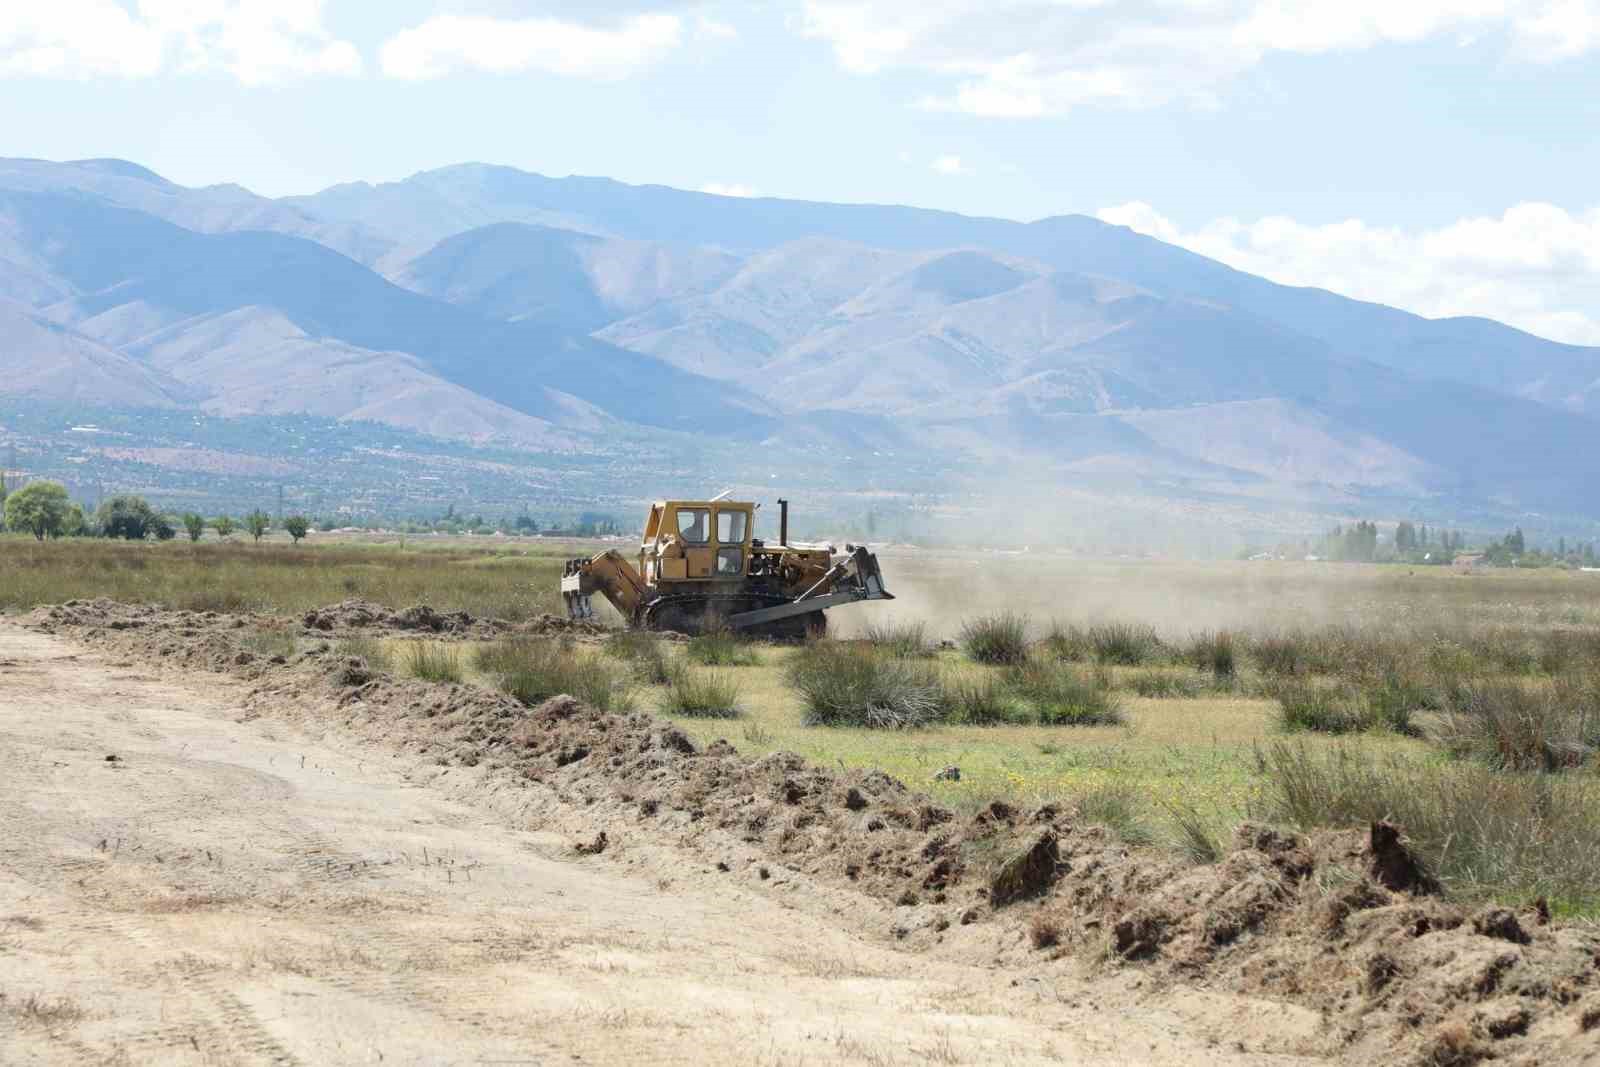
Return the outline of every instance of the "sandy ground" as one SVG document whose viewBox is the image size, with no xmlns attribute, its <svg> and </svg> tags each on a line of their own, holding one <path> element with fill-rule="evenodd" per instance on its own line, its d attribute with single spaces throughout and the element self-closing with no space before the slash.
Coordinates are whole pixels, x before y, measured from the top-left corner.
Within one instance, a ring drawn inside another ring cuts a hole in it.
<svg viewBox="0 0 1600 1067">
<path fill-rule="evenodd" d="M 735 887 L 686 853 L 675 867 L 574 854 L 572 834 L 527 831 L 411 780 L 403 757 L 306 736 L 281 720 L 246 715 L 231 682 L 154 676 L 143 664 L 108 662 L 63 642 L 0 622 L 0 1064 L 31 1064 L 1031 1064 L 1280 1064 L 1313 1062 L 1280 1050 L 1308 1046 L 1314 1019 L 1261 1001 L 1143 988 L 1137 978 L 1013 971 L 904 951 L 868 932 L 873 903 L 828 922 L 763 887 Z"/>
</svg>

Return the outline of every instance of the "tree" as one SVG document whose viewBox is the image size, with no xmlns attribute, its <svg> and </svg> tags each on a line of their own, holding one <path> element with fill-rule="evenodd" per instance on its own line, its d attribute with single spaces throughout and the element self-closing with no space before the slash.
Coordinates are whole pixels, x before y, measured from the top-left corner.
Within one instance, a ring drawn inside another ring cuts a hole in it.
<svg viewBox="0 0 1600 1067">
<path fill-rule="evenodd" d="M 156 513 L 151 526 L 151 531 L 159 541 L 170 541 L 176 536 L 176 528 L 170 517 L 164 514 Z"/>
<path fill-rule="evenodd" d="M 185 513 L 182 517 L 183 524 L 191 542 L 198 542 L 203 535 L 205 528 L 205 521 L 202 516 L 194 513 Z"/>
<path fill-rule="evenodd" d="M 141 497 L 128 495 L 114 497 L 102 503 L 97 512 L 97 524 L 104 537 L 131 540 L 142 540 L 155 531 L 158 517 L 148 503 Z"/>
<path fill-rule="evenodd" d="M 61 535 L 69 537 L 82 537 L 90 533 L 88 520 L 82 507 L 76 503 L 71 503 L 68 508 L 62 523 Z"/>
<path fill-rule="evenodd" d="M 227 515 L 220 515 L 213 522 L 213 527 L 221 539 L 228 539 L 234 531 L 235 527 L 234 519 Z"/>
<path fill-rule="evenodd" d="M 1506 549 L 1515 555 L 1521 555 L 1526 552 L 1524 535 L 1519 526 L 1514 529 L 1512 534 L 1508 535 L 1504 542 Z"/>
<path fill-rule="evenodd" d="M 1418 547 L 1418 536 L 1412 523 L 1408 521 L 1402 521 L 1397 524 L 1395 535 L 1395 548 L 1397 553 L 1403 555 L 1412 551 Z"/>
<path fill-rule="evenodd" d="M 302 515 L 291 515 L 283 521 L 283 526 L 286 532 L 291 536 L 293 543 L 297 544 L 307 535 L 309 528 L 309 521 Z"/>
<path fill-rule="evenodd" d="M 4 508 L 5 525 L 13 531 L 32 533 L 38 541 L 60 535 L 70 503 L 65 488 L 57 483 L 41 481 L 31 483 L 6 497 Z"/>
<path fill-rule="evenodd" d="M 248 514 L 244 519 L 245 528 L 257 544 L 270 528 L 270 517 L 260 509 L 256 509 Z"/>
</svg>

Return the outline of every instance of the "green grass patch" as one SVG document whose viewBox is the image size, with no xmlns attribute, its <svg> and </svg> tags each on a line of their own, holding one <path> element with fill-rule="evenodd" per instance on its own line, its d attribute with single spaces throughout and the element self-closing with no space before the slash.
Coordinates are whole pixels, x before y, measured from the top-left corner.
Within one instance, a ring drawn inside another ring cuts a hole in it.
<svg viewBox="0 0 1600 1067">
<path fill-rule="evenodd" d="M 801 696 L 807 726 L 861 726 L 875 728 L 900 728 L 929 726 L 945 715 L 945 698 L 938 670 L 933 664 L 885 655 L 869 645 L 847 644 L 823 640 L 812 642 L 792 655 L 787 666 L 787 681 Z"/>
<path fill-rule="evenodd" d="M 685 646 L 685 655 L 693 662 L 706 666 L 738 667 L 755 666 L 760 662 L 758 651 L 751 642 L 730 632 L 717 631 L 692 637 Z"/>
<path fill-rule="evenodd" d="M 741 690 L 735 677 L 729 672 L 699 669 L 679 664 L 672 672 L 665 691 L 661 698 L 660 709 L 663 713 L 698 718 L 730 719 L 742 716 Z"/>
</svg>

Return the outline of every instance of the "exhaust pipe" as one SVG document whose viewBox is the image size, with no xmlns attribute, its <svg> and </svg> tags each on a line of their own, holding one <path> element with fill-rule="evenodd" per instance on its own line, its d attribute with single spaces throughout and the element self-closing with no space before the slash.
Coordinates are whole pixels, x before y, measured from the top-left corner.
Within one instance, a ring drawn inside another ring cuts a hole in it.
<svg viewBox="0 0 1600 1067">
<path fill-rule="evenodd" d="M 789 501 L 785 499 L 780 498 L 778 502 L 780 509 L 780 522 L 779 543 L 781 547 L 788 547 L 788 523 Z"/>
</svg>

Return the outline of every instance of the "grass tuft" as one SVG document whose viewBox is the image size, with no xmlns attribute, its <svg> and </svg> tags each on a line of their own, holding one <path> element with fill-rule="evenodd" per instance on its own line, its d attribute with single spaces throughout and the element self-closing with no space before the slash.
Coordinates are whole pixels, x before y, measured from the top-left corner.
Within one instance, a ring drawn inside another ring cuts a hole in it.
<svg viewBox="0 0 1600 1067">
<path fill-rule="evenodd" d="M 1143 624 L 1112 622 L 1090 626 L 1086 632 L 1096 662 L 1109 665 L 1136 666 L 1159 659 L 1163 652 L 1163 645 L 1154 628 Z"/>
<path fill-rule="evenodd" d="M 944 695 L 936 668 L 931 664 L 888 656 L 869 646 L 843 644 L 824 640 L 811 642 L 792 656 L 786 669 L 789 682 L 801 694 L 806 725 L 894 728 L 927 726 L 944 716 Z"/>
<path fill-rule="evenodd" d="M 978 678 L 960 677 L 946 684 L 947 717 L 950 722 L 961 725 L 988 726 L 1019 724 L 1029 722 L 1029 710 L 1018 701 L 1002 678 L 987 674 Z"/>
<path fill-rule="evenodd" d="M 760 659 L 756 649 L 749 641 L 726 631 L 714 631 L 691 638 L 685 647 L 685 655 L 693 662 L 707 666 L 754 666 L 759 664 Z"/>
<path fill-rule="evenodd" d="M 1071 801 L 1081 818 L 1086 822 L 1107 828 L 1126 844 L 1137 846 L 1151 845 L 1158 839 L 1150 820 L 1150 811 L 1142 794 L 1130 785 L 1112 782 L 1093 787 L 1074 796 Z"/>
<path fill-rule="evenodd" d="M 1547 685 L 1534 685 L 1512 681 L 1474 681 L 1452 687 L 1445 712 L 1434 737 L 1454 755 L 1474 758 L 1494 768 L 1513 771 L 1556 771 L 1586 765 L 1600 746 L 1600 686 L 1595 680 L 1562 677 Z"/>
<path fill-rule="evenodd" d="M 343 659 L 359 658 L 365 662 L 370 670 L 385 673 L 392 673 L 394 669 L 394 657 L 390 648 L 380 640 L 368 637 L 348 637 L 339 641 L 335 647 L 336 654 Z"/>
<path fill-rule="evenodd" d="M 1010 612 L 1002 612 L 963 622 L 959 643 L 969 658 L 976 662 L 989 665 L 1009 665 L 1022 663 L 1028 655 L 1028 621 L 1025 616 Z"/>
<path fill-rule="evenodd" d="M 743 715 L 740 687 L 734 677 L 724 672 L 701 670 L 679 664 L 671 672 L 671 678 L 661 700 L 660 709 L 663 713 L 701 718 L 732 719 Z"/>
<path fill-rule="evenodd" d="M 672 663 L 667 654 L 664 642 L 657 636 L 647 631 L 627 630 L 610 635 L 604 648 L 607 654 L 628 664 L 642 685 L 667 685 L 672 681 Z"/>
<path fill-rule="evenodd" d="M 1089 672 L 1059 663 L 1036 659 L 1009 669 L 1006 678 L 1007 689 L 1029 710 L 1032 721 L 1047 726 L 1108 725 L 1121 724 L 1124 718 L 1120 702 L 1111 690 L 1111 680 L 1107 672 Z"/>
<path fill-rule="evenodd" d="M 1225 682 L 1234 678 L 1237 670 L 1237 642 L 1234 634 L 1225 630 L 1196 634 L 1191 639 L 1183 657 L 1197 670 L 1210 673 L 1217 682 Z"/>
<path fill-rule="evenodd" d="M 504 639 L 479 648 L 475 655 L 475 667 L 494 678 L 496 686 L 529 707 L 558 695 L 569 695 L 599 710 L 622 711 L 632 707 L 633 685 L 628 668 L 597 655 L 582 654 L 559 642 L 518 637 Z"/>
<path fill-rule="evenodd" d="M 898 623 L 886 621 L 867 625 L 862 635 L 865 641 L 886 654 L 902 658 L 924 658 L 934 656 L 935 646 L 928 638 L 926 625 L 921 622 Z"/>
<path fill-rule="evenodd" d="M 1154 669 L 1145 669 L 1129 677 L 1128 686 L 1139 696 L 1149 698 L 1193 699 L 1204 695 L 1208 692 L 1208 685 L 1190 673 L 1176 673 L 1170 670 Z"/>
<path fill-rule="evenodd" d="M 406 644 L 400 658 L 406 673 L 421 680 L 438 683 L 460 683 L 463 679 L 462 663 L 457 649 L 453 646 L 437 642 L 413 641 Z"/>
<path fill-rule="evenodd" d="M 1453 894 L 1523 900 L 1544 896 L 1562 913 L 1591 912 L 1600 905 L 1600 821 L 1591 816 L 1600 800 L 1600 783 L 1591 777 L 1502 772 L 1477 762 L 1437 764 L 1345 745 L 1317 751 L 1301 743 L 1277 742 L 1260 755 L 1268 818 L 1304 829 L 1362 827 L 1386 818 L 1403 827 L 1414 849 Z"/>
</svg>

